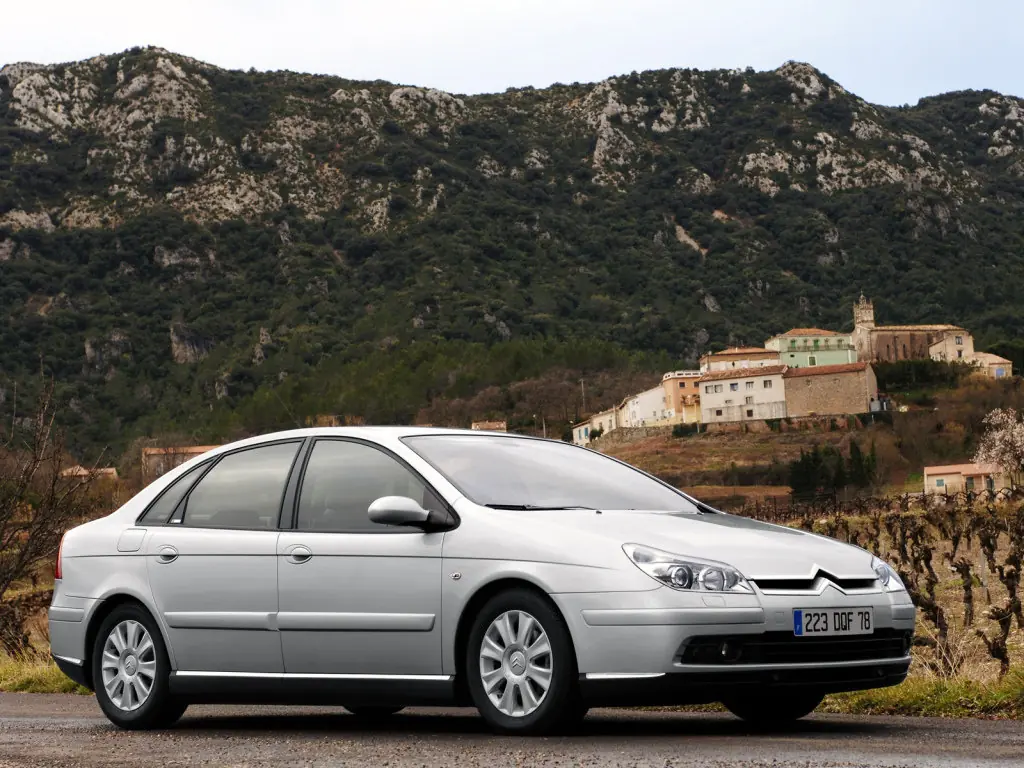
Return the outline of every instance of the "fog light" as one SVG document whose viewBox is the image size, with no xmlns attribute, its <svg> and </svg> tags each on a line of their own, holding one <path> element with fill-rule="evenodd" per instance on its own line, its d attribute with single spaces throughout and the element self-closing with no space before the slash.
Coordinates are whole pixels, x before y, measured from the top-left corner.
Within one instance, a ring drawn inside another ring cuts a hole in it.
<svg viewBox="0 0 1024 768">
<path fill-rule="evenodd" d="M 700 575 L 700 582 L 704 589 L 711 591 L 721 591 L 725 588 L 726 580 L 725 574 L 721 570 L 713 568 L 709 568 L 702 571 Z"/>
<path fill-rule="evenodd" d="M 725 640 L 719 645 L 719 655 L 722 661 L 728 663 L 738 661 L 742 653 L 742 647 L 736 643 Z"/>
<path fill-rule="evenodd" d="M 671 569 L 669 576 L 673 586 L 684 589 L 689 589 L 693 583 L 693 575 L 691 569 L 685 566 L 676 566 Z"/>
</svg>

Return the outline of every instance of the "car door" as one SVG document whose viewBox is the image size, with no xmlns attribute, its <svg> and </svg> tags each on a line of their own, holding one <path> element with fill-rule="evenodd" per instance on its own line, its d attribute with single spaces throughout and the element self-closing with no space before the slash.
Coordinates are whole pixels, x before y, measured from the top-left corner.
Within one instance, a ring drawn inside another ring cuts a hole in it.
<svg viewBox="0 0 1024 768">
<path fill-rule="evenodd" d="M 411 497 L 427 508 L 447 512 L 447 508 L 419 476 L 395 456 L 374 444 L 353 439 L 316 439 L 308 456 L 297 499 L 293 529 L 282 531 L 278 544 L 279 626 L 287 674 L 321 674 L 429 676 L 441 673 L 441 550 L 444 533 L 427 533 L 411 528 L 378 525 L 369 519 L 367 509 L 376 498 L 392 495 Z"/>
<path fill-rule="evenodd" d="M 280 639 L 276 630 L 278 525 L 283 496 L 302 441 L 284 441 L 244 449 L 221 456 L 184 495 L 165 524 L 154 527 L 147 539 L 147 565 L 154 598 L 166 627 L 177 671 L 283 673 Z"/>
</svg>

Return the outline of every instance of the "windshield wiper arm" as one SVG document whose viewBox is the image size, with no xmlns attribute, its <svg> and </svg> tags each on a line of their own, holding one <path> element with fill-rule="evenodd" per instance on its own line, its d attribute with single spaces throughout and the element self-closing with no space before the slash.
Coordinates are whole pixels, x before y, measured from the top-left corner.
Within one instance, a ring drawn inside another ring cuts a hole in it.
<svg viewBox="0 0 1024 768">
<path fill-rule="evenodd" d="M 596 511 L 593 507 L 578 505 L 539 506 L 539 505 L 490 503 L 483 505 L 489 508 L 495 509 L 517 511 L 544 511 L 567 510 L 585 510 Z"/>
</svg>

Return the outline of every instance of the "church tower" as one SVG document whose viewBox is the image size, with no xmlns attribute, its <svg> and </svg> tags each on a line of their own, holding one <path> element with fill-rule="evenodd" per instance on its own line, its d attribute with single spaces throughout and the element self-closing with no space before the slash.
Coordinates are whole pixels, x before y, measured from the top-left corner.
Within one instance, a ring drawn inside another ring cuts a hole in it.
<svg viewBox="0 0 1024 768">
<path fill-rule="evenodd" d="M 873 329 L 875 324 L 873 304 L 862 293 L 858 302 L 854 304 L 853 308 L 854 324 L 855 328 Z"/>
</svg>

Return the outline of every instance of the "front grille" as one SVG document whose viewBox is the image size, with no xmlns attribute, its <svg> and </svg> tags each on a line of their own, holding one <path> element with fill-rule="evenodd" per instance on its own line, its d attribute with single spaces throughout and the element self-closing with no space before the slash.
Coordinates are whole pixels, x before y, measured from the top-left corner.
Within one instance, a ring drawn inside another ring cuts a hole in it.
<svg viewBox="0 0 1024 768">
<path fill-rule="evenodd" d="M 731 635 L 697 636 L 688 640 L 680 650 L 679 661 L 684 664 L 744 665 L 749 664 L 788 664 L 899 659 L 908 655 L 912 638 L 912 631 L 880 629 L 869 635 L 846 637 L 797 637 L 788 632 L 770 632 L 757 635 Z"/>
<path fill-rule="evenodd" d="M 750 579 L 763 591 L 787 591 L 816 592 L 818 587 L 818 579 L 824 579 L 845 590 L 869 589 L 878 587 L 878 582 L 876 578 L 838 578 L 820 570 L 812 579 L 778 579 L 766 578 Z"/>
</svg>

